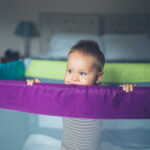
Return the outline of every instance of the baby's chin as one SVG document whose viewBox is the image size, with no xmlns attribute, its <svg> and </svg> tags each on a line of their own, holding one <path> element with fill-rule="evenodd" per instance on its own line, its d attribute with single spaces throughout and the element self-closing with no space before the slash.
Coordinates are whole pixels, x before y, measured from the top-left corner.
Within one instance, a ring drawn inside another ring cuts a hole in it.
<svg viewBox="0 0 150 150">
<path fill-rule="evenodd" d="M 66 82 L 65 83 L 65 84 L 70 85 L 91 85 L 93 84 L 89 84 L 79 83 L 74 83 L 68 82 L 70 83 Z"/>
<path fill-rule="evenodd" d="M 64 84 L 71 85 L 97 85 L 92 83 L 86 82 L 77 82 L 77 83 L 69 81 L 64 81 Z"/>
<path fill-rule="evenodd" d="M 64 84 L 71 85 L 79 85 L 81 84 L 70 83 L 66 83 Z"/>
<path fill-rule="evenodd" d="M 70 85 L 84 85 L 79 83 L 66 82 L 65 83 L 65 84 Z"/>
</svg>

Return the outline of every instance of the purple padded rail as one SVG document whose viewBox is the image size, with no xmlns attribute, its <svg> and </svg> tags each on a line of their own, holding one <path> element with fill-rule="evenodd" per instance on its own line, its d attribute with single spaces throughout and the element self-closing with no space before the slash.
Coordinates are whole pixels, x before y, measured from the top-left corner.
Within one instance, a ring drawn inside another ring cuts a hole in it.
<svg viewBox="0 0 150 150">
<path fill-rule="evenodd" d="M 135 87 L 134 91 L 129 93 L 124 92 L 121 87 L 97 86 L 87 86 L 71 85 L 59 84 L 41 83 L 37 83 L 32 86 L 27 86 L 26 82 L 22 81 L 8 81 L 0 80 L 0 108 L 38 114 L 58 116 L 67 117 L 84 118 L 105 119 L 150 119 L 150 87 Z"/>
</svg>

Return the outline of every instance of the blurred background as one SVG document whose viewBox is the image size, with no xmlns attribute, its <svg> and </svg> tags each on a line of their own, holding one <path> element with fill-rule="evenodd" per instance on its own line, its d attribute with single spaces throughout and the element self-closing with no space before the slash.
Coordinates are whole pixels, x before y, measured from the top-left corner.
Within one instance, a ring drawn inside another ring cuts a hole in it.
<svg viewBox="0 0 150 150">
<path fill-rule="evenodd" d="M 82 22 L 78 24 L 78 27 L 72 27 L 71 29 L 67 28 L 72 24 L 66 23 L 66 27 L 61 27 L 64 26 L 63 22 L 69 16 L 71 18 L 77 17 L 75 21 L 85 20 L 81 18 L 75 16 L 78 15 L 83 17 L 89 23 L 90 18 L 88 21 L 87 17 L 94 17 L 94 21 L 98 21 L 95 26 L 92 26 L 85 31 L 92 30 L 87 34 L 97 34 L 100 38 L 100 43 L 103 50 L 105 54 L 108 59 L 114 59 L 114 55 L 118 53 L 122 52 L 120 59 L 121 58 L 127 59 L 126 57 L 132 58 L 132 56 L 138 55 L 141 59 L 148 59 L 150 55 L 149 51 L 150 47 L 149 41 L 150 39 L 149 30 L 150 32 L 150 1 L 148 0 L 92 0 L 61 0 L 63 1 L 55 0 L 15 0 L 11 1 L 7 0 L 0 0 L 0 57 L 5 56 L 6 50 L 8 54 L 8 49 L 14 52 L 18 52 L 20 56 L 35 57 L 39 57 L 39 54 L 45 55 L 49 52 L 53 51 L 49 47 L 53 35 L 51 31 L 59 33 L 72 33 L 70 32 L 79 33 L 85 33 L 87 32 L 78 31 L 80 24 L 84 24 Z M 24 31 L 16 31 L 18 26 L 21 22 L 25 22 L 29 23 L 22 29 L 18 29 Z M 46 16 L 53 19 L 55 21 L 52 23 L 46 23 Z M 66 29 L 66 32 L 63 30 L 58 30 L 58 26 Z M 33 25 L 37 28 L 32 29 Z M 52 28 L 52 26 L 57 26 L 56 28 Z M 75 26 L 75 22 L 71 25 Z M 60 41 L 60 37 L 56 35 Z M 83 39 L 86 37 L 82 35 Z M 32 22 L 34 25 L 29 24 Z M 143 54 L 141 56 L 141 50 Z M 53 14 L 55 16 L 50 16 Z M 119 59 L 119 56 L 116 58 Z M 52 44 L 56 43 L 54 42 Z"/>
</svg>

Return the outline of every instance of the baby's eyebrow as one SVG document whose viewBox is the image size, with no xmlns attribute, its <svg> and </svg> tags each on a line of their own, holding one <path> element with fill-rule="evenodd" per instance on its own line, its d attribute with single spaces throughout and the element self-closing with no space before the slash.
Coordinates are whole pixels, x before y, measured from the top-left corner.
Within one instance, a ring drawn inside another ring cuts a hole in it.
<svg viewBox="0 0 150 150">
<path fill-rule="evenodd" d="M 81 70 L 78 72 L 83 72 L 87 73 L 89 72 L 85 70 Z"/>
<path fill-rule="evenodd" d="M 68 65 L 67 69 L 71 69 L 70 65 L 69 67 Z"/>
<path fill-rule="evenodd" d="M 79 72 L 88 72 L 83 70 L 82 70 Z"/>
</svg>

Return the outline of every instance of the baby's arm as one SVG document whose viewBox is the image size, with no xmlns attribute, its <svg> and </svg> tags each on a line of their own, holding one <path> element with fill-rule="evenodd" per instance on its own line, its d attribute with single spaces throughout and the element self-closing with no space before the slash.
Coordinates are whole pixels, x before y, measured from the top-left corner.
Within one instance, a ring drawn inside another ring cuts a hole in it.
<svg viewBox="0 0 150 150">
<path fill-rule="evenodd" d="M 125 84 L 121 85 L 118 87 L 122 87 L 123 91 L 128 92 L 132 92 L 134 88 L 136 85 L 134 84 Z"/>
<path fill-rule="evenodd" d="M 31 86 L 35 83 L 40 83 L 41 81 L 40 80 L 36 78 L 37 79 L 31 80 L 27 80 L 27 85 Z"/>
</svg>

